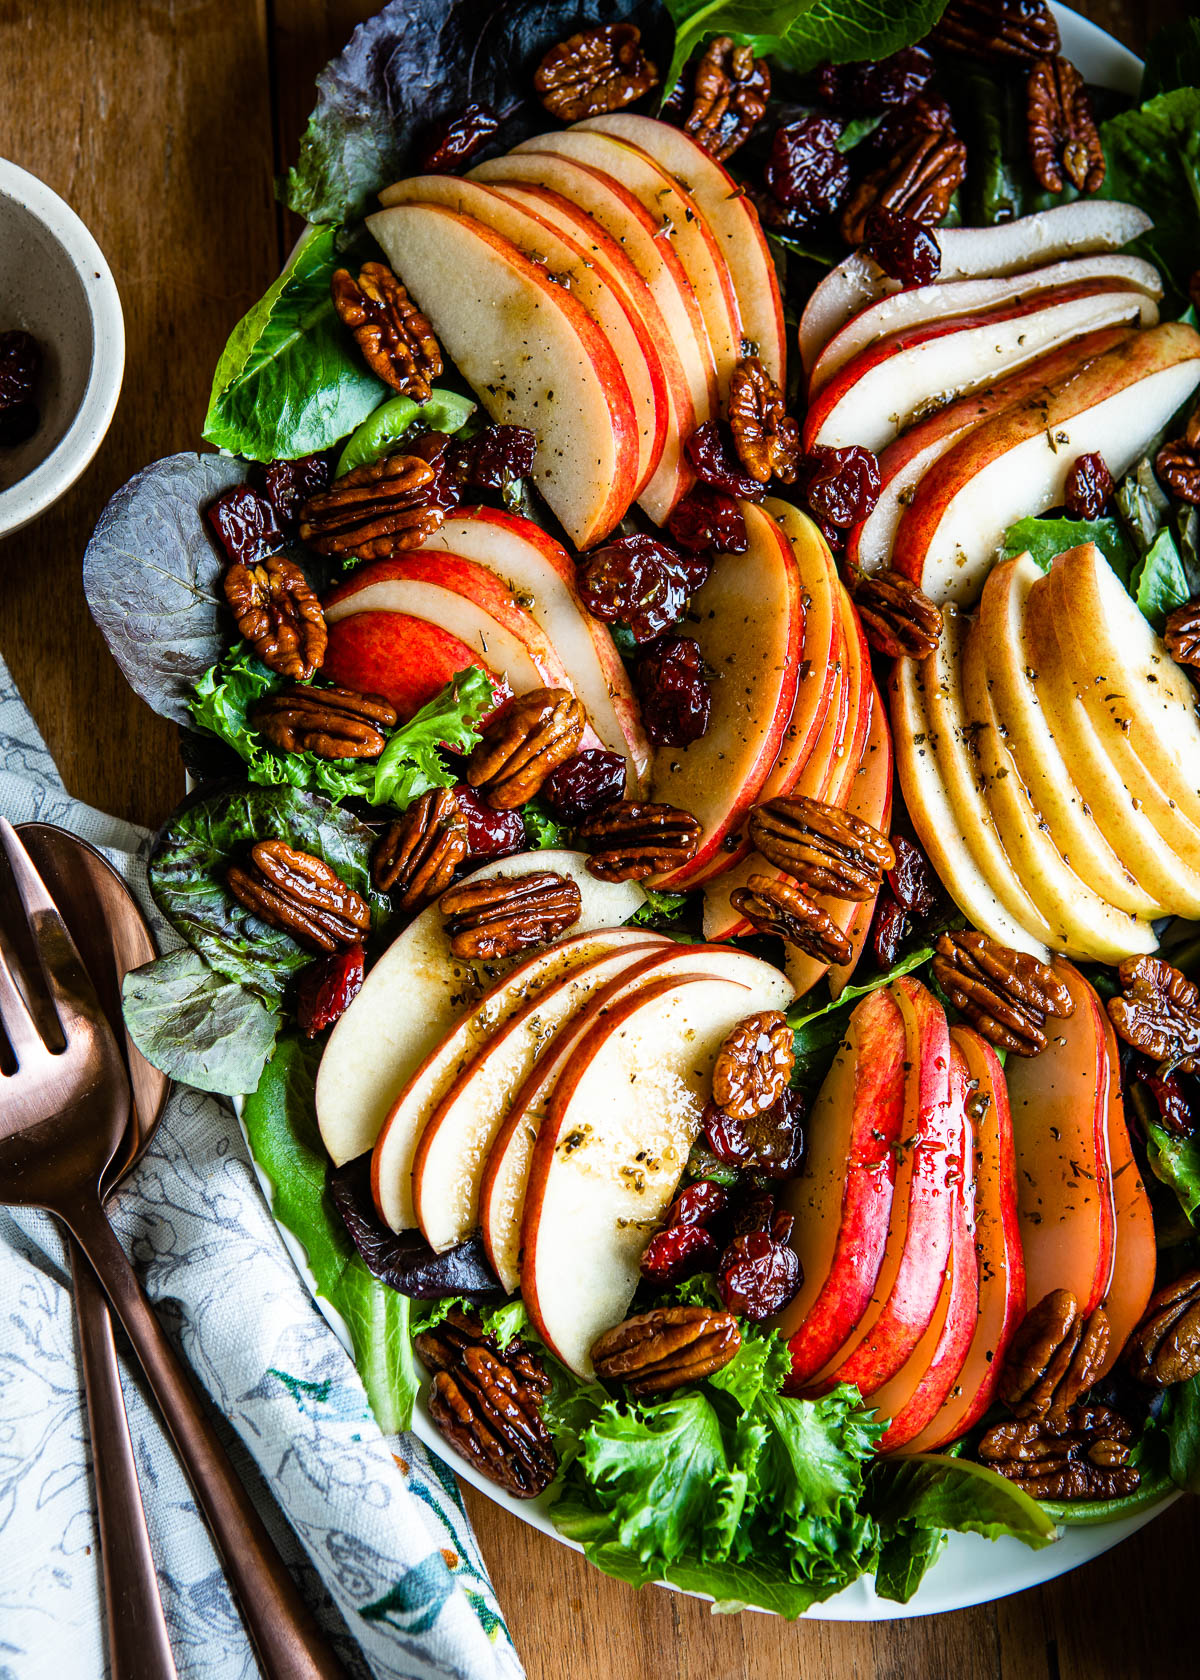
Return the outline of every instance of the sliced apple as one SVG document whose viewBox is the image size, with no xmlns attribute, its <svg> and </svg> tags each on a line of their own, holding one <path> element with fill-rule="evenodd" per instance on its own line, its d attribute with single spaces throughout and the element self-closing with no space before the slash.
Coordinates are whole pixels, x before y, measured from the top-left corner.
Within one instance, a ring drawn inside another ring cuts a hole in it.
<svg viewBox="0 0 1200 1680">
<path fill-rule="evenodd" d="M 940 251 L 939 283 L 1018 274 L 1061 259 L 1103 251 L 1115 251 L 1147 231 L 1152 225 L 1150 218 L 1134 206 L 1113 201 L 1085 199 L 986 228 L 935 229 Z M 856 251 L 824 277 L 812 294 L 802 316 L 798 337 L 805 368 L 813 367 L 822 348 L 850 318 L 876 300 L 901 290 L 901 282 L 890 279 L 864 253 Z"/>
<path fill-rule="evenodd" d="M 435 204 L 395 205 L 368 218 L 369 228 L 432 326 L 443 347 L 495 421 L 528 427 L 539 441 L 532 478 L 577 547 L 585 548 L 608 534 L 632 504 L 638 463 L 638 418 L 628 384 L 612 346 L 584 307 L 511 243 L 482 224 Z"/>
<path fill-rule="evenodd" d="M 1078 455 L 1099 452 L 1115 478 L 1121 478 L 1200 382 L 1200 333 L 1181 323 L 1168 323 L 1130 336 L 1092 361 L 1062 387 L 1037 394 L 991 418 L 956 441 L 925 473 L 896 530 L 891 564 L 917 582 L 935 600 L 973 601 L 999 552 L 1005 530 L 1016 520 L 1063 504 L 1066 476 Z"/>
<path fill-rule="evenodd" d="M 1062 343 L 1088 332 L 1119 324 L 1154 325 L 1158 307 L 1146 293 L 1099 281 L 1062 286 L 1016 303 L 968 315 L 938 319 L 879 338 L 848 360 L 810 403 L 802 428 L 804 447 L 861 445 L 878 451 L 929 408 L 931 402 L 978 390 Z"/>
<path fill-rule="evenodd" d="M 322 674 L 339 685 L 384 697 L 395 707 L 401 719 L 406 721 L 465 669 L 475 665 L 490 679 L 497 696 L 493 711 L 514 694 L 502 667 L 481 655 L 477 636 L 469 644 L 426 619 L 389 611 L 364 612 L 331 624 Z M 527 687 L 539 686 L 527 655 L 519 654 L 513 675 Z"/>
<path fill-rule="evenodd" d="M 441 910 L 435 902 L 408 924 L 371 968 L 361 990 L 334 1027 L 322 1057 L 316 1084 L 316 1109 L 323 1142 L 338 1166 L 372 1148 L 397 1094 L 454 1023 L 496 977 L 496 966 L 463 962 L 451 955 Z M 571 934 L 583 934 L 626 922 L 646 899 L 635 883 L 603 883 L 590 874 L 584 854 L 550 848 L 488 863 L 467 878 L 518 877 L 547 870 L 571 878 L 580 887 L 581 912 Z"/>
<path fill-rule="evenodd" d="M 720 246 L 731 275 L 740 310 L 743 335 L 753 344 L 767 369 L 782 388 L 786 383 L 786 335 L 781 293 L 775 266 L 755 205 L 718 161 L 678 126 L 627 111 L 589 118 L 578 126 L 609 134 L 639 147 L 673 177 L 695 200 Z"/>
<path fill-rule="evenodd" d="M 1118 1047 L 1111 1025 L 1105 1016 L 1105 1039 L 1110 1069 L 1107 1130 L 1114 1197 L 1115 1231 L 1112 1271 L 1103 1301 L 1110 1328 L 1109 1352 L 1098 1376 L 1102 1377 L 1113 1367 L 1144 1314 L 1154 1288 L 1158 1256 L 1151 1205 L 1134 1156 L 1122 1101 Z"/>
<path fill-rule="evenodd" d="M 799 570 L 792 545 L 778 524 L 755 504 L 743 503 L 749 547 L 742 555 L 717 558 L 709 578 L 693 599 L 688 625 L 713 676 L 711 718 L 706 734 L 686 747 L 659 747 L 653 755 L 651 797 L 691 812 L 701 823 L 701 839 L 694 859 L 660 878 L 658 884 L 673 889 L 685 881 L 690 885 L 720 868 L 725 838 L 736 832 L 770 772 L 790 717 L 797 688 L 804 629 L 804 612 Z"/>
<path fill-rule="evenodd" d="M 885 1253 L 899 1156 L 896 1148 L 905 1111 L 907 1044 L 903 1019 L 890 988 L 884 986 L 866 995 L 851 1014 L 844 1039 L 814 1103 L 807 1126 L 807 1149 L 802 1173 L 781 1190 L 782 1205 L 795 1216 L 792 1242 L 800 1258 L 803 1276 L 800 1291 L 778 1316 L 776 1326 L 793 1357 L 788 1391 L 798 1392 L 842 1347 L 868 1307 Z"/>
</svg>

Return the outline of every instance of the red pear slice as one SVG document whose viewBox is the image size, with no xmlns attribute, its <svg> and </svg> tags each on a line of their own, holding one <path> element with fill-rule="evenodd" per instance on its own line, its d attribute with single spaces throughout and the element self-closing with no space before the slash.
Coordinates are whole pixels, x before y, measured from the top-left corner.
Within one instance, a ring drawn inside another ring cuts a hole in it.
<svg viewBox="0 0 1200 1680">
<path fill-rule="evenodd" d="M 1107 1128 L 1114 1197 L 1115 1231 L 1111 1275 L 1103 1302 L 1110 1326 L 1109 1352 L 1099 1377 L 1111 1370 L 1141 1319 L 1154 1289 L 1158 1255 L 1151 1205 L 1132 1150 L 1121 1091 L 1119 1051 L 1111 1023 L 1104 1015 L 1105 1042 L 1110 1068 Z"/>
</svg>

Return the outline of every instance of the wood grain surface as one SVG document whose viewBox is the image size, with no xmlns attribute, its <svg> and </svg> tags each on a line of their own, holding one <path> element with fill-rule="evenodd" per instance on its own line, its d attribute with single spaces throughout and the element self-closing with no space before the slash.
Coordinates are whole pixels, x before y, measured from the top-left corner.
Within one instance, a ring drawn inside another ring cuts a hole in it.
<svg viewBox="0 0 1200 1680">
<path fill-rule="evenodd" d="M 273 176 L 292 159 L 312 100 L 313 75 L 373 6 L 360 0 L 0 0 L 0 154 L 31 170 L 66 198 L 95 233 L 112 266 L 125 308 L 129 353 L 124 389 L 112 430 L 92 467 L 62 502 L 29 529 L 0 543 L 0 647 L 73 792 L 96 805 L 145 824 L 160 822 L 183 790 L 171 729 L 130 693 L 87 614 L 80 586 L 80 557 L 105 500 L 137 469 L 156 457 L 197 446 L 212 370 L 231 325 L 272 280 L 295 232 L 274 199 Z M 782 1622 L 758 1615 L 714 1618 L 703 1604 L 651 1588 L 639 1592 L 609 1580 L 468 1489 L 467 1502 L 515 1639 L 533 1680 L 872 1680 L 1179 1680 L 1197 1675 L 1193 1614 L 1200 1569 L 1200 1506 L 1184 1500 L 1142 1533 L 1086 1568 L 1040 1590 L 946 1617 L 872 1626 Z M 1137 51 L 1160 24 L 1187 11 L 1188 0 L 1088 0 L 1078 7 Z"/>
</svg>

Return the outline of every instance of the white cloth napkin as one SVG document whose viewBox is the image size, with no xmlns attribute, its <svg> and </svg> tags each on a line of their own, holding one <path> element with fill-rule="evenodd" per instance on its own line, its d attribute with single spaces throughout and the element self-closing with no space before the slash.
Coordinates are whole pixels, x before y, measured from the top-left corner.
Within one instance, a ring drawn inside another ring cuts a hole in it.
<svg viewBox="0 0 1200 1680">
<path fill-rule="evenodd" d="M 374 1421 L 354 1367 L 316 1309 L 276 1232 L 232 1110 L 217 1098 L 179 1088 L 147 1155 L 110 1205 L 113 1221 L 157 1310 L 219 1414 L 234 1463 L 353 1676 L 518 1680 L 522 1673 L 451 1474 L 412 1436 L 385 1439 Z M 106 1673 L 103 1601 L 88 1440 L 68 1272 L 59 1227 L 47 1215 L 0 1208 L 0 1680 L 94 1680 Z M 221 1569 L 180 1467 L 129 1360 L 124 1367 L 126 1401 L 163 1602 L 181 1680 L 240 1680 L 259 1672 Z M 0 811 L 15 822 L 37 819 L 65 826 L 104 850 L 150 913 L 162 949 L 177 943 L 147 899 L 143 855 L 148 835 L 72 799 L 0 659 Z"/>
</svg>

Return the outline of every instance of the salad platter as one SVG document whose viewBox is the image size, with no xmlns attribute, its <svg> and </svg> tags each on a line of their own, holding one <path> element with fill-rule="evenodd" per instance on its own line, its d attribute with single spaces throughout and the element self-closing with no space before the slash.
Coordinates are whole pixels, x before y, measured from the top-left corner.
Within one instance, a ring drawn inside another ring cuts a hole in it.
<svg viewBox="0 0 1200 1680">
<path fill-rule="evenodd" d="M 215 372 L 202 453 L 153 463 L 112 499 L 84 558 L 88 605 L 133 688 L 179 727 L 191 792 L 152 844 L 150 887 L 183 944 L 126 980 L 126 1024 L 143 1055 L 177 1079 L 233 1097 L 283 1240 L 359 1371 L 381 1428 L 411 1428 L 483 1493 L 615 1576 L 779 1614 L 869 1620 L 958 1609 L 1054 1578 L 1115 1544 L 1200 1480 L 1200 991 L 1200 428 L 1194 198 L 1200 31 L 1181 26 L 1140 62 L 1087 21 L 1037 0 L 772 9 L 759 34 L 717 8 L 588 0 L 583 5 L 473 7 L 388 5 L 327 69 L 285 196 L 307 225 L 278 282 L 235 328 Z"/>
</svg>

